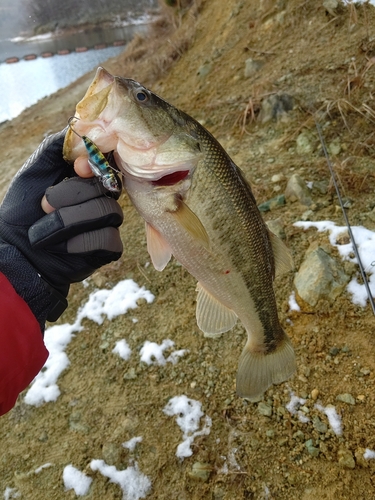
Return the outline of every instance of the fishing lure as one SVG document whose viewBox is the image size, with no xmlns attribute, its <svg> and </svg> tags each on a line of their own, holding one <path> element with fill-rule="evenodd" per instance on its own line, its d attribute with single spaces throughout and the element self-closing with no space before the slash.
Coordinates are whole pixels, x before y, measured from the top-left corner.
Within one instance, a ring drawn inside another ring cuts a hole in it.
<svg viewBox="0 0 375 500">
<path fill-rule="evenodd" d="M 106 158 L 93 141 L 86 136 L 78 134 L 71 125 L 71 121 L 78 118 L 73 116 L 69 119 L 68 124 L 70 128 L 76 135 L 82 139 L 88 153 L 88 162 L 94 175 L 99 178 L 105 188 L 109 191 L 116 193 L 121 193 L 121 183 L 116 174 L 117 171 L 111 166 Z"/>
</svg>

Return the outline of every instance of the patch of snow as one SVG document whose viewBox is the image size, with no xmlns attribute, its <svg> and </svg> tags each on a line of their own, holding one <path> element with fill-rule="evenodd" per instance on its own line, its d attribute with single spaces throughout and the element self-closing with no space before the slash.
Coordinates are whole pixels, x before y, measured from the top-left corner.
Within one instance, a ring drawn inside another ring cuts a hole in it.
<svg viewBox="0 0 375 500">
<path fill-rule="evenodd" d="M 319 404 L 315 404 L 315 408 L 324 413 L 327 417 L 330 425 L 335 434 L 340 436 L 342 433 L 342 428 L 341 417 L 336 411 L 335 407 L 332 405 L 328 405 L 325 407 Z"/>
<path fill-rule="evenodd" d="M 184 355 L 188 351 L 184 350 L 184 349 L 172 352 L 166 359 L 164 356 L 164 350 L 171 348 L 176 344 L 172 340 L 168 339 L 163 339 L 162 344 L 158 344 L 154 342 L 146 341 L 143 345 L 140 351 L 140 359 L 144 362 L 149 365 L 153 364 L 162 365 L 162 366 L 169 362 L 176 364 L 179 358 Z"/>
<path fill-rule="evenodd" d="M 200 424 L 200 420 L 204 415 L 201 409 L 201 404 L 199 401 L 191 399 L 184 395 L 172 397 L 162 411 L 169 416 L 173 416 L 177 415 L 176 421 L 183 433 L 183 437 L 184 441 L 177 446 L 176 456 L 182 459 L 191 456 L 193 452 L 191 446 L 196 436 L 207 435 L 211 432 L 212 419 L 206 415 L 202 429 L 198 431 Z"/>
<path fill-rule="evenodd" d="M 291 391 L 291 398 L 289 402 L 286 406 L 286 408 L 291 414 L 296 415 L 297 415 L 299 420 L 303 423 L 307 423 L 311 420 L 300 410 L 299 411 L 299 407 L 305 404 L 306 400 L 297 396 Z"/>
<path fill-rule="evenodd" d="M 128 344 L 125 339 L 124 339 L 117 341 L 115 346 L 112 352 L 119 355 L 120 357 L 126 361 L 130 359 L 131 354 L 131 350 Z"/>
<path fill-rule="evenodd" d="M 293 290 L 290 296 L 288 302 L 289 306 L 289 310 L 292 311 L 300 311 L 300 308 L 297 302 L 296 301 L 295 297 L 295 293 Z"/>
<path fill-rule="evenodd" d="M 22 497 L 21 496 L 21 493 L 14 488 L 6 487 L 3 498 L 5 499 L 3 500 L 9 500 Z"/>
<path fill-rule="evenodd" d="M 111 321 L 116 315 L 124 314 L 130 309 L 137 308 L 137 300 L 143 298 L 150 304 L 154 299 L 154 295 L 143 287 L 139 287 L 133 280 L 128 279 L 119 282 L 112 290 L 97 290 L 90 295 L 86 304 L 78 310 L 77 317 L 73 324 L 54 325 L 45 331 L 44 341 L 49 352 L 49 356 L 43 368 L 34 380 L 25 397 L 25 403 L 31 405 L 38 406 L 45 402 L 56 401 L 60 394 L 57 380 L 60 375 L 70 364 L 68 357 L 64 351 L 76 332 L 83 331 L 82 320 L 88 318 L 101 325 L 105 314 Z M 122 343 L 118 349 L 125 353 L 125 347 Z"/>
<path fill-rule="evenodd" d="M 371 459 L 375 459 L 375 451 L 372 450 L 368 448 L 366 448 L 365 453 L 364 451 L 363 457 L 367 460 Z"/>
<path fill-rule="evenodd" d="M 142 436 L 137 436 L 139 437 L 134 437 L 129 440 L 129 441 L 122 443 L 122 446 L 125 448 L 129 449 L 130 451 L 134 451 L 138 443 L 142 442 L 143 439 Z"/>
<path fill-rule="evenodd" d="M 117 470 L 115 466 L 108 465 L 102 460 L 92 460 L 90 466 L 93 471 L 99 471 L 104 476 L 109 478 L 112 483 L 118 484 L 123 492 L 123 500 L 138 500 L 146 497 L 151 488 L 151 482 L 149 478 L 139 471 L 138 464 L 134 462 L 134 465 L 128 467 L 124 470 Z"/>
<path fill-rule="evenodd" d="M 65 467 L 63 473 L 63 480 L 66 491 L 67 490 L 73 489 L 78 496 L 88 495 L 89 490 L 92 482 L 92 478 L 90 478 L 70 464 Z"/>
</svg>

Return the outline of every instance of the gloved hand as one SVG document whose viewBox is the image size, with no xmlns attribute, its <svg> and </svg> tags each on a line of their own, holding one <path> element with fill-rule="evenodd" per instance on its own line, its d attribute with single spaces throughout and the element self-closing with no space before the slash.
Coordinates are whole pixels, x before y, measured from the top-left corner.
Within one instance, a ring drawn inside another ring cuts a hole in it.
<svg viewBox="0 0 375 500">
<path fill-rule="evenodd" d="M 46 138 L 39 147 L 19 171 L 11 184 L 0 208 L 0 271 L 6 276 L 17 292 L 28 304 L 44 330 L 44 320 L 55 321 L 67 306 L 66 298 L 71 283 L 83 280 L 103 265 L 120 258 L 123 249 L 118 229 L 123 220 L 122 211 L 113 194 L 108 192 L 96 177 L 85 179 L 76 176 L 72 167 L 62 159 L 62 149 L 65 131 Z M 49 204 L 56 209 L 47 215 L 43 210 L 41 204 L 44 193 Z"/>
</svg>

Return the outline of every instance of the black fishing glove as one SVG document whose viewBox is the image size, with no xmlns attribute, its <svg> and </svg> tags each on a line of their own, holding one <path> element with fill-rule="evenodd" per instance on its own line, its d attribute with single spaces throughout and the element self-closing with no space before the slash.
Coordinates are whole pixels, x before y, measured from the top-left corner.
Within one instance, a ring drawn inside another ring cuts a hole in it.
<svg viewBox="0 0 375 500">
<path fill-rule="evenodd" d="M 71 283 L 80 281 L 86 278 L 103 265 L 120 258 L 123 249 L 118 229 L 123 220 L 122 211 L 113 194 L 108 192 L 97 178 L 84 179 L 76 176 L 72 167 L 62 159 L 62 149 L 65 133 L 64 131 L 46 139 L 23 166 L 12 182 L 0 207 L 0 270 L 9 280 L 19 295 L 26 301 L 38 320 L 43 332 L 45 320 L 56 321 L 68 305 L 66 299 Z M 47 215 L 41 207 L 41 200 L 45 193 L 48 201 L 56 210 Z"/>
</svg>

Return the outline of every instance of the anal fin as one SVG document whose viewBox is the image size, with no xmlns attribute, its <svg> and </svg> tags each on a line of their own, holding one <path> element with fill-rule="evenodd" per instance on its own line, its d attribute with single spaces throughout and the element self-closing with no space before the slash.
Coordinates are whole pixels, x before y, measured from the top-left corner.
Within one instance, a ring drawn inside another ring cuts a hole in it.
<svg viewBox="0 0 375 500">
<path fill-rule="evenodd" d="M 205 336 L 215 336 L 230 330 L 236 324 L 237 316 L 234 312 L 222 304 L 199 284 L 198 282 L 197 287 L 198 294 L 197 298 L 196 317 L 198 326 L 205 334 Z"/>
<path fill-rule="evenodd" d="M 146 228 L 147 248 L 153 264 L 156 270 L 161 271 L 165 268 L 171 258 L 172 254 L 171 250 L 169 245 L 160 233 L 149 224 L 146 221 Z"/>
</svg>

